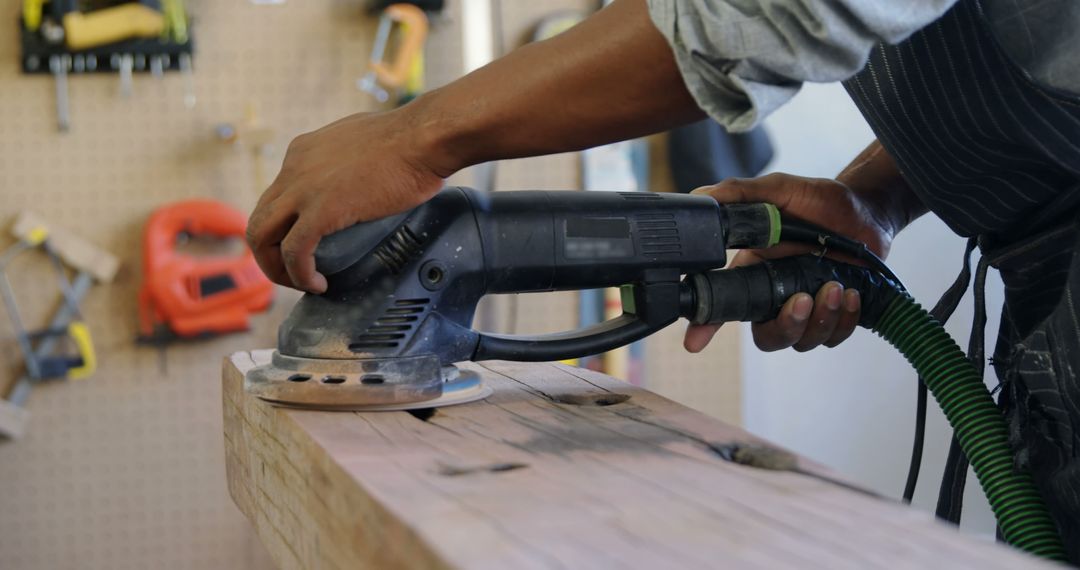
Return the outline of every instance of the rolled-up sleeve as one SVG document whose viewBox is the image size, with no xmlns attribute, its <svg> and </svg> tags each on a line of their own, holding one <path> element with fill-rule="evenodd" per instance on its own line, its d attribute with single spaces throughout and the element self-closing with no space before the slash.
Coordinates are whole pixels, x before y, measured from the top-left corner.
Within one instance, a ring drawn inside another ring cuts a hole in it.
<svg viewBox="0 0 1080 570">
<path fill-rule="evenodd" d="M 735 132 L 748 130 L 796 94 L 804 81 L 831 82 L 847 79 L 862 69 L 872 48 L 880 42 L 896 44 L 938 18 L 957 0 L 648 0 L 651 18 L 672 47 L 679 69 L 690 92 L 702 109 L 728 129 Z"/>
</svg>

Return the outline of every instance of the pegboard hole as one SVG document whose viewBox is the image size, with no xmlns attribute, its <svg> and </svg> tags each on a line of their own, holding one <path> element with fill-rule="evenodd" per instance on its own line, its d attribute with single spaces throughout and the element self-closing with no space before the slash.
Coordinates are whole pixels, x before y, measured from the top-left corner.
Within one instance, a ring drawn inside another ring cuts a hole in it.
<svg viewBox="0 0 1080 570">
<path fill-rule="evenodd" d="M 346 380 L 344 376 L 328 375 L 322 379 L 322 383 L 327 384 L 342 384 Z"/>
<path fill-rule="evenodd" d="M 311 376 L 304 374 L 294 374 L 288 378 L 289 381 L 294 382 L 304 382 L 310 380 Z"/>
<path fill-rule="evenodd" d="M 369 374 L 364 376 L 360 380 L 362 384 L 369 385 L 379 385 L 385 383 L 385 378 L 380 375 Z"/>
</svg>

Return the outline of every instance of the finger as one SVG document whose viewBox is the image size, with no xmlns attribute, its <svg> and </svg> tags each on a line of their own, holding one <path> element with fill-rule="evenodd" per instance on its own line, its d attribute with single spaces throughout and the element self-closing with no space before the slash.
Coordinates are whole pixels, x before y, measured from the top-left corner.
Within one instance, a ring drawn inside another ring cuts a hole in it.
<svg viewBox="0 0 1080 570">
<path fill-rule="evenodd" d="M 684 337 L 684 348 L 691 353 L 698 353 L 706 347 L 722 325 L 692 325 L 688 327 Z"/>
<path fill-rule="evenodd" d="M 277 176 L 270 186 L 264 190 L 257 202 L 256 209 L 264 206 L 272 202 L 281 196 L 284 192 L 286 188 L 286 184 L 281 181 L 282 174 L 279 172 Z"/>
<path fill-rule="evenodd" d="M 291 228 L 296 218 L 295 210 L 280 199 L 268 205 L 257 208 L 249 220 L 246 232 L 246 240 L 260 268 L 273 282 L 291 287 L 291 281 L 288 276 L 280 252 L 280 244 Z"/>
<path fill-rule="evenodd" d="M 292 287 L 291 279 L 286 270 L 282 259 L 279 245 L 275 245 L 263 249 L 255 255 L 256 262 L 264 274 L 274 283 L 288 287 Z"/>
<path fill-rule="evenodd" d="M 288 233 L 297 216 L 295 204 L 290 200 L 283 197 L 263 204 L 257 205 L 249 217 L 246 228 L 246 240 L 251 248 L 255 249 L 279 243 Z"/>
<path fill-rule="evenodd" d="M 793 346 L 796 351 L 804 352 L 820 346 L 831 337 L 839 320 L 843 298 L 843 286 L 837 282 L 829 282 L 819 289 L 814 302 L 814 307 L 803 335 Z"/>
<path fill-rule="evenodd" d="M 317 272 L 315 268 L 314 251 L 323 234 L 308 221 L 309 217 L 302 216 L 293 225 L 288 234 L 281 243 L 281 255 L 292 286 L 298 289 L 314 293 L 324 293 L 328 286 L 325 277 Z"/>
<path fill-rule="evenodd" d="M 843 305 L 840 316 L 833 333 L 824 345 L 831 348 L 836 346 L 847 339 L 852 334 L 859 322 L 861 311 L 861 299 L 858 290 L 854 289 L 848 289 L 844 293 Z"/>
<path fill-rule="evenodd" d="M 752 328 L 755 344 L 762 351 L 770 352 L 779 350 L 793 346 L 802 336 L 806 328 L 813 306 L 813 298 L 804 292 L 795 295 L 785 303 L 776 319 L 765 323 L 755 323 Z"/>
</svg>

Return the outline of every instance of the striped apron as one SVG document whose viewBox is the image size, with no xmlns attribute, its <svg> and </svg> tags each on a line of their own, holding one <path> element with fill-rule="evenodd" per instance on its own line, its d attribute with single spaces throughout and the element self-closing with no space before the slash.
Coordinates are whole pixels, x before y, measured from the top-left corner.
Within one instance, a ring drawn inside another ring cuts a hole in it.
<svg viewBox="0 0 1080 570">
<path fill-rule="evenodd" d="M 880 45 L 872 53 L 866 68 L 843 84 L 885 148 L 896 161 L 906 181 L 926 205 L 958 234 L 977 240 L 983 256 L 976 274 L 976 323 L 969 353 L 982 369 L 981 286 L 988 265 L 998 269 L 1005 285 L 1005 305 L 993 362 L 1000 381 L 1000 403 L 1009 421 L 1016 464 L 1031 469 L 1059 527 L 1072 562 L 1080 564 L 1080 256 L 1073 253 L 1080 249 L 1080 97 L 1040 85 L 1012 61 L 994 38 L 978 0 L 960 0 L 946 15 L 898 45 Z M 939 516 L 957 521 L 966 464 L 958 448 L 952 450 L 939 501 Z"/>
</svg>

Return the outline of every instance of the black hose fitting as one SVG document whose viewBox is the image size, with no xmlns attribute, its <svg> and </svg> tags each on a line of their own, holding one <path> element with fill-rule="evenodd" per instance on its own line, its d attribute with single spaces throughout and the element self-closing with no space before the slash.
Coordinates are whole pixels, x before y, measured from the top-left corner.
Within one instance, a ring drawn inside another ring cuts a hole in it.
<svg viewBox="0 0 1080 570">
<path fill-rule="evenodd" d="M 727 322 L 760 322 L 774 319 L 783 305 L 793 294 L 803 292 L 813 295 L 828 282 L 837 281 L 845 287 L 858 290 L 861 297 L 860 325 L 869 328 L 873 327 L 895 297 L 903 294 L 896 283 L 873 270 L 810 254 L 784 258 L 732 269 L 716 270 L 688 276 L 684 281 L 692 292 L 693 304 L 682 303 L 683 316 L 695 324 L 717 324 Z"/>
</svg>

